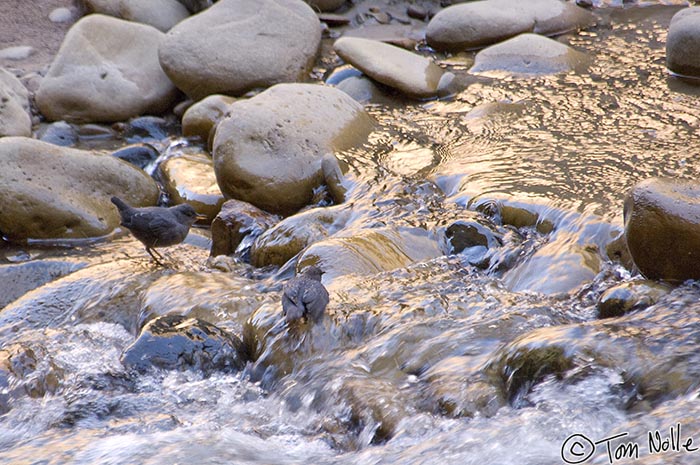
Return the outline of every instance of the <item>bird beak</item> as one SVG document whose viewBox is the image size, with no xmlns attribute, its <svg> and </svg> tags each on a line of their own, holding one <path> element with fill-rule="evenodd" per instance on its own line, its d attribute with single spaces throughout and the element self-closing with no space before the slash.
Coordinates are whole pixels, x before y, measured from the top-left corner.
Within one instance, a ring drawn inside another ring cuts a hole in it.
<svg viewBox="0 0 700 465">
<path fill-rule="evenodd" d="M 200 221 L 208 221 L 209 219 L 207 215 L 201 214 L 197 214 L 196 217 L 197 220 Z"/>
</svg>

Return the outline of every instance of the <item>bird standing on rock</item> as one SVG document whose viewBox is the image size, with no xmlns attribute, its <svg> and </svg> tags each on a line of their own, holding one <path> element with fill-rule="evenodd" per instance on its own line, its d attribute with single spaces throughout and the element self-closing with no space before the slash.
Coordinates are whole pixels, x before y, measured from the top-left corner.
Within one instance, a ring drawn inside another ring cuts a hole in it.
<svg viewBox="0 0 700 465">
<path fill-rule="evenodd" d="M 309 266 L 299 275 L 293 278 L 286 283 L 283 288 L 282 303 L 283 311 L 285 318 L 288 323 L 304 318 L 316 322 L 320 321 L 329 302 L 329 295 L 325 287 L 321 282 L 322 270 L 315 266 Z"/>
<path fill-rule="evenodd" d="M 172 207 L 148 207 L 140 208 L 132 207 L 122 200 L 115 196 L 110 199 L 118 208 L 121 218 L 121 225 L 129 229 L 136 238 L 145 245 L 147 251 L 158 265 L 164 266 L 157 258 L 164 258 L 153 248 L 171 246 L 181 243 L 186 237 L 190 228 L 197 219 L 206 219 L 203 215 L 198 215 L 192 206 L 188 204 L 182 204 Z"/>
</svg>

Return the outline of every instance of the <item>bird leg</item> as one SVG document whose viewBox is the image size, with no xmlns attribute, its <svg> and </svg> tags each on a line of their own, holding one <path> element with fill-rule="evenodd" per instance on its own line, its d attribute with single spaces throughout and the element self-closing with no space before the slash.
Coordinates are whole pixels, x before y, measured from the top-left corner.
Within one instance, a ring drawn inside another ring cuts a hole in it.
<svg viewBox="0 0 700 465">
<path fill-rule="evenodd" d="M 162 267 L 166 267 L 165 266 L 158 258 L 163 259 L 162 255 L 155 250 L 148 247 L 146 249 L 149 254 L 158 265 Z"/>
</svg>

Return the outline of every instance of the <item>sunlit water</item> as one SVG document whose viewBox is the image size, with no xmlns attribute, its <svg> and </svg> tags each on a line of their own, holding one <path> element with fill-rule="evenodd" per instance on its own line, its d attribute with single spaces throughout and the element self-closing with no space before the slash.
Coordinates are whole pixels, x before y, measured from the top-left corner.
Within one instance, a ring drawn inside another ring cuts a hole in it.
<svg viewBox="0 0 700 465">
<path fill-rule="evenodd" d="M 367 146 L 346 153 L 356 185 L 350 196 L 354 215 L 344 234 L 372 226 L 412 226 L 438 231 L 457 219 L 479 216 L 474 210 L 481 205 L 520 206 L 552 224 L 555 230 L 501 227 L 504 245 L 494 258 L 520 266 L 538 250 L 543 261 L 529 269 L 476 268 L 462 255 L 447 255 L 389 272 L 330 280 L 331 301 L 326 322 L 301 334 L 288 334 L 273 322 L 278 319 L 280 282 L 272 269 L 254 273 L 247 265 L 234 264 L 230 274 L 206 268 L 207 235 L 194 235 L 171 252 L 177 271 L 161 271 L 149 265 L 137 243 L 125 238 L 79 248 L 5 252 L 13 262 L 59 256 L 76 264 L 72 274 L 33 291 L 0 313 L 2 350 L 31 349 L 38 360 L 21 380 L 13 378 L 0 395 L 9 396 L 9 410 L 0 417 L 0 462 L 16 464 L 299 464 L 560 464 L 565 439 L 579 432 L 594 441 L 623 433 L 641 445 L 638 463 L 699 463 L 700 452 L 648 453 L 648 432 L 658 430 L 666 437 L 670 428 L 681 422 L 684 436 L 700 436 L 698 392 L 700 357 L 700 288 L 692 282 L 678 288 L 649 309 L 611 320 L 595 320 L 595 302 L 603 289 L 634 277 L 603 254 L 604 245 L 621 230 L 622 198 L 637 181 L 659 175 L 697 179 L 700 174 L 698 134 L 700 92 L 670 76 L 664 66 L 666 30 L 675 7 L 603 10 L 598 27 L 560 39 L 594 57 L 588 72 L 527 79 L 476 79 L 452 100 L 369 107 L 380 126 Z M 155 372 L 134 377 L 120 363 L 121 352 L 131 343 L 144 315 L 171 312 L 203 317 L 240 335 L 252 314 L 263 330 L 267 351 L 242 373 Z M 601 264 L 583 285 L 570 292 L 530 292 L 552 289 L 570 273 L 567 256 L 584 249 Z M 587 463 L 610 463 L 603 442 Z M 34 380 L 41 395 L 28 395 Z"/>
</svg>

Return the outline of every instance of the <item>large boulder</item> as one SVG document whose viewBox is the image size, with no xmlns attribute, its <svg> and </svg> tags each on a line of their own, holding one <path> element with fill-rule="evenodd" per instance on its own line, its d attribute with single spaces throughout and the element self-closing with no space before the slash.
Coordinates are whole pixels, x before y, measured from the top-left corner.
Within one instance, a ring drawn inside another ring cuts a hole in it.
<svg viewBox="0 0 700 465">
<path fill-rule="evenodd" d="M 666 65 L 673 72 L 685 76 L 700 77 L 700 7 L 692 7 L 680 11 L 674 15 L 670 23 L 666 44 Z"/>
<path fill-rule="evenodd" d="M 373 127 L 373 122 L 361 105 L 340 90 L 319 85 L 301 84 L 279 84 L 248 100 L 238 101 L 229 106 L 229 115 L 218 124 L 213 143 L 214 168 L 219 185 L 225 196 L 245 201 L 270 212 L 287 215 L 293 213 L 311 201 L 314 189 L 323 182 L 322 159 L 324 155 L 353 147 L 365 142 Z"/>
<path fill-rule="evenodd" d="M 35 98 L 39 109 L 49 120 L 65 120 L 71 122 L 106 122 L 121 121 L 146 113 L 161 113 L 172 105 L 177 95 L 177 90 L 163 72 L 158 61 L 157 50 L 163 34 L 155 28 L 102 15 L 89 15 L 76 23 L 69 31 L 45 78 L 41 82 Z"/>
<path fill-rule="evenodd" d="M 368 76 L 381 83 L 396 89 L 411 97 L 420 98 L 431 98 L 437 96 L 439 83 L 444 71 L 431 60 L 395 46 L 372 40 L 350 37 L 344 37 L 337 40 L 334 45 L 334 49 L 341 58 L 363 72 Z"/>
<path fill-rule="evenodd" d="M 31 136 L 32 124 L 31 118 L 29 112 L 29 94 L 27 90 L 17 78 L 9 72 L 4 69 L 0 68 L 0 137 L 7 136 Z"/>
<path fill-rule="evenodd" d="M 153 205 L 157 202 L 159 193 L 156 183 L 143 171 L 114 157 L 55 145 L 23 137 L 8 137 L 0 139 L 0 192 L 0 230 L 4 236 L 12 240 L 72 238 L 81 239 L 106 235 L 118 226 L 120 219 L 117 211 L 109 200 L 112 195 L 118 195 L 131 204 L 138 206 Z"/>
<path fill-rule="evenodd" d="M 586 55 L 552 39 L 536 34 L 526 33 L 486 48 L 477 53 L 473 67 L 470 69 L 470 73 L 489 75 L 535 75 L 552 74 L 574 70 L 582 72 L 590 61 Z"/>
<path fill-rule="evenodd" d="M 175 25 L 189 16 L 190 14 L 187 8 L 181 3 L 176 0 L 83 0 L 89 12 L 103 14 L 131 21 L 150 25 L 164 32 L 166 32 Z"/>
<path fill-rule="evenodd" d="M 277 83 L 303 80 L 312 66 L 320 44 L 321 33 L 320 22 L 311 8 L 300 0 L 221 0 L 207 10 L 184 21 L 169 31 L 159 50 L 160 59 L 164 70 L 177 86 L 195 100 L 216 93 L 239 95 L 255 88 L 268 87 Z"/>
<path fill-rule="evenodd" d="M 700 184 L 690 181 L 659 178 L 651 178 L 637 184 L 627 195 L 624 206 L 625 238 L 634 262 L 642 274 L 650 279 L 661 279 L 671 281 L 681 281 L 689 279 L 700 279 L 700 201 Z"/>
<path fill-rule="evenodd" d="M 426 29 L 426 40 L 431 47 L 443 51 L 457 51 L 489 45 L 525 32 L 532 32 L 545 35 L 554 35 L 583 27 L 591 23 L 593 18 L 590 12 L 560 0 L 529 0 L 525 2 L 521 0 L 484 0 L 455 5 L 444 9 L 433 17 Z"/>
</svg>

